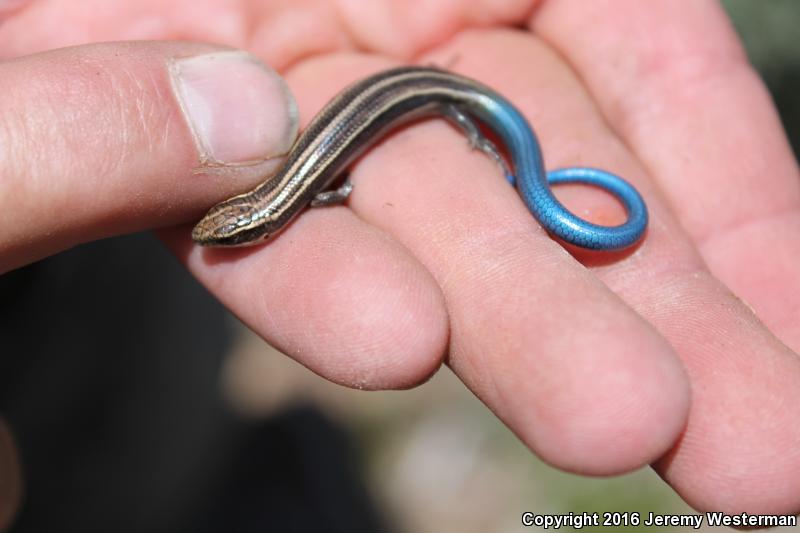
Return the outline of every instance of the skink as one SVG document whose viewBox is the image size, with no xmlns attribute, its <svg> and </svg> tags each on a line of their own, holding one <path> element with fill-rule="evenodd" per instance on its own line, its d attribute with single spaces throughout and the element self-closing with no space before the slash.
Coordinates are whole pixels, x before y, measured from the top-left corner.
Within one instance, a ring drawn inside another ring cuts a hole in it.
<svg viewBox="0 0 800 533">
<path fill-rule="evenodd" d="M 515 186 L 531 213 L 548 232 L 569 243 L 589 249 L 610 250 L 629 247 L 639 240 L 646 229 L 648 216 L 644 201 L 635 188 L 618 176 L 593 168 L 567 168 L 546 173 L 538 141 L 527 120 L 508 100 L 491 89 L 473 80 L 434 68 L 404 67 L 381 72 L 350 86 L 325 106 L 296 141 L 280 170 L 252 191 L 229 199 L 213 207 L 195 227 L 191 235 L 196 243 L 208 246 L 231 246 L 255 243 L 276 234 L 303 209 L 310 205 L 324 205 L 342 202 L 350 192 L 349 181 L 337 190 L 328 191 L 332 183 L 344 173 L 349 164 L 388 130 L 410 120 L 431 115 L 444 115 L 465 132 L 472 146 L 484 151 L 499 163 L 510 183 Z M 618 226 L 603 226 L 591 223 L 572 214 L 552 194 L 549 185 L 568 182 L 589 184 L 606 189 L 621 201 L 627 212 L 627 221 Z M 491 142 L 481 132 L 474 119 L 492 131 L 503 144 L 509 156 L 511 169 Z"/>
</svg>

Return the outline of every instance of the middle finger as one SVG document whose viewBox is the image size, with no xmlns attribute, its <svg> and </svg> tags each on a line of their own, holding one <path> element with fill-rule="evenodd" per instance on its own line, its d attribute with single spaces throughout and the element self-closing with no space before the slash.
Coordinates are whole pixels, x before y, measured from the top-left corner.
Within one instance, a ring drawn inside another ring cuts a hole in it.
<svg viewBox="0 0 800 533">
<path fill-rule="evenodd" d="M 688 404 L 688 389 L 682 369 L 667 343 L 641 318 L 544 233 L 489 159 L 467 150 L 464 138 L 440 121 L 431 121 L 408 128 L 371 152 L 353 171 L 355 189 L 350 205 L 360 216 L 397 237 L 431 272 L 443 290 L 450 315 L 451 331 L 450 364 L 464 382 L 534 450 L 556 466 L 584 473 L 607 474 L 633 469 L 654 460 L 668 449 L 684 425 Z M 372 70 L 357 59 L 341 58 L 305 63 L 289 75 L 294 87 L 313 86 L 349 71 L 354 79 Z M 546 87 L 532 87 L 534 93 Z"/>
</svg>

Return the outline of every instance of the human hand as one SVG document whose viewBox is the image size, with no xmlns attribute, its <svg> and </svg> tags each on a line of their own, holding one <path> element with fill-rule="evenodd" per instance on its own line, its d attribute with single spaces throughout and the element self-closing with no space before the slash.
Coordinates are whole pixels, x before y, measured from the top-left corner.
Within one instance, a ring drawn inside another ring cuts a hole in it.
<svg viewBox="0 0 800 533">
<path fill-rule="evenodd" d="M 163 232 L 166 241 L 205 285 L 264 338 L 329 380 L 361 388 L 400 388 L 415 385 L 437 369 L 443 356 L 462 380 L 537 453 L 560 468 L 588 474 L 614 474 L 657 460 L 656 468 L 687 501 L 699 508 L 756 512 L 795 512 L 800 494 L 792 453 L 799 434 L 792 423 L 799 405 L 793 382 L 800 374 L 796 358 L 767 328 L 796 350 L 800 342 L 796 313 L 798 281 L 788 263 L 798 245 L 783 228 L 797 205 L 797 169 L 765 93 L 747 66 L 721 12 L 715 6 L 625 3 L 580 5 L 550 1 L 531 12 L 530 2 L 479 5 L 474 1 L 435 16 L 399 5 L 391 16 L 382 3 L 308 4 L 294 12 L 270 3 L 234 8 L 212 1 L 189 7 L 178 1 L 156 19 L 157 7 L 121 1 L 115 14 L 55 1 L 34 3 L 0 27 L 0 51 L 15 55 L 72 43 L 113 38 L 194 38 L 248 48 L 284 72 L 299 101 L 304 122 L 344 84 L 401 59 L 446 65 L 497 88 L 527 114 L 542 141 L 548 168 L 577 164 L 604 167 L 633 181 L 650 204 L 651 227 L 642 247 L 612 263 L 580 255 L 593 269 L 587 271 L 544 235 L 488 159 L 465 151 L 463 138 L 439 121 L 415 125 L 374 150 L 354 168 L 351 207 L 308 211 L 269 245 L 244 251 L 202 251 L 190 244 L 186 227 Z M 42 121 L 36 135 L 10 129 L 7 139 L 27 141 L 15 153 L 4 187 L 3 257 L 25 261 L 98 236 L 196 219 L 204 206 L 253 184 L 263 167 L 194 174 L 198 152 L 170 94 L 164 58 L 202 53 L 196 45 L 158 44 L 151 63 L 130 51 L 118 59 L 108 46 L 104 72 L 125 72 L 131 86 L 140 85 L 147 99 L 92 80 L 90 68 L 76 75 L 87 93 L 72 96 L 75 110 L 91 96 L 93 114 L 69 115 L 73 107 L 26 99 L 34 107 L 72 120 Z M 558 191 L 572 209 L 604 224 L 619 215 L 613 202 L 581 188 Z M 33 233 L 8 237 L 19 212 L 38 222 L 49 212 L 54 225 L 26 225 Z M 463 29 L 472 25 L 526 22 L 536 33 Z M 47 27 L 51 19 L 76 32 L 69 35 Z M 108 167 L 114 179 L 85 182 Z M 76 135 L 89 154 L 68 149 Z M 130 120 L 120 109 L 159 120 Z M 358 46 L 371 55 L 335 54 Z M 125 62 L 133 56 L 146 69 L 134 71 Z M 27 97 L 29 77 L 12 93 Z M 764 323 L 760 323 L 734 293 L 747 300 Z M 98 197 L 95 187 L 116 185 Z M 76 63 L 87 52 L 72 49 Z"/>
</svg>

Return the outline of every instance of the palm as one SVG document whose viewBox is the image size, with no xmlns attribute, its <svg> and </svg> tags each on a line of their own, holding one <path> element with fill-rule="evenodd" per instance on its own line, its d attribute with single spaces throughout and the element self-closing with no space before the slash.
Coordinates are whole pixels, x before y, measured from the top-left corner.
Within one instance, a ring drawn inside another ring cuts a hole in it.
<svg viewBox="0 0 800 533">
<path fill-rule="evenodd" d="M 266 2 L 169 2 L 118 1 L 111 11 L 105 2 L 40 1 L 0 26 L 0 50 L 7 57 L 91 40 L 178 39 L 214 41 L 251 50 L 285 74 L 297 97 L 305 120 L 342 86 L 367 73 L 406 59 L 444 65 L 497 87 L 528 115 L 542 140 L 549 167 L 595 164 L 630 178 L 647 198 L 654 219 L 644 244 L 631 255 L 602 263 L 586 256 L 589 272 L 539 232 L 522 205 L 485 158 L 465 152 L 464 141 L 441 122 L 424 122 L 375 149 L 354 168 L 351 208 L 309 211 L 274 242 L 255 250 L 210 258 L 187 242 L 185 228 L 165 236 L 195 275 L 257 332 L 319 374 L 343 384 L 365 388 L 406 387 L 427 378 L 444 357 L 461 379 L 536 452 L 555 465 L 581 473 L 610 474 L 635 468 L 670 449 L 657 468 L 684 498 L 697 507 L 739 511 L 796 511 L 800 494 L 799 462 L 791 452 L 799 442 L 800 364 L 789 348 L 800 349 L 800 282 L 791 263 L 800 252 L 800 194 L 795 166 L 764 92 L 745 64 L 718 10 L 700 3 L 644 7 L 634 1 L 614 3 L 615 12 L 596 3 L 549 2 L 527 19 L 534 2 L 507 2 L 503 9 L 468 1 L 433 14 L 434 4 L 375 2 L 306 2 L 301 8 Z M 561 195 L 573 210 L 609 224 L 619 215 L 613 203 L 580 188 Z M 527 23 L 537 31 L 467 30 L 468 26 Z M 690 398 L 675 352 L 685 365 L 691 390 L 689 423 L 676 445 Z M 754 307 L 757 319 L 734 293 Z"/>
</svg>

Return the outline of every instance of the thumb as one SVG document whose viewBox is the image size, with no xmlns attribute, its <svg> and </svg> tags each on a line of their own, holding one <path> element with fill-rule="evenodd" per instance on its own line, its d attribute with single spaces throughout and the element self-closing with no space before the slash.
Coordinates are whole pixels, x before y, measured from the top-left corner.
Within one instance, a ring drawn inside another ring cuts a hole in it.
<svg viewBox="0 0 800 533">
<path fill-rule="evenodd" d="M 0 63 L 0 209 L 0 273 L 85 241 L 133 231 L 172 225 L 198 217 L 214 202 L 250 187 L 274 169 L 277 157 L 287 152 L 296 136 L 298 119 L 295 102 L 281 77 L 247 53 L 198 44 L 138 42 L 92 45 L 63 49 Z"/>
</svg>

